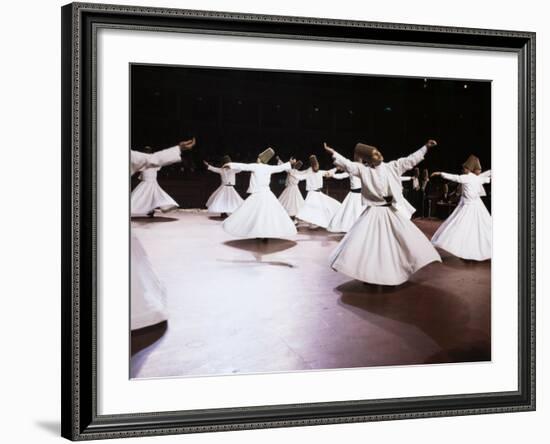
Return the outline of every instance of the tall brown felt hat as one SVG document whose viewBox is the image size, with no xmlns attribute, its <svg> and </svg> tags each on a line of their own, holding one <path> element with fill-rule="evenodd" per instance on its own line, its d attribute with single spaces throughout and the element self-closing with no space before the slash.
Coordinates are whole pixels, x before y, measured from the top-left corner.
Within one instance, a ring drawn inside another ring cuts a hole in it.
<svg viewBox="0 0 550 444">
<path fill-rule="evenodd" d="M 268 148 L 262 152 L 258 155 L 258 159 L 259 159 L 261 163 L 267 164 L 275 154 L 275 152 L 272 148 Z"/>
<path fill-rule="evenodd" d="M 298 170 L 303 166 L 303 162 L 301 160 L 297 160 L 295 164 L 294 165 L 294 169 Z"/>
<path fill-rule="evenodd" d="M 470 155 L 465 162 L 464 161 L 463 167 L 471 171 L 477 170 L 481 170 L 481 165 L 478 157 L 474 155 Z"/>
<path fill-rule="evenodd" d="M 378 149 L 376 147 L 361 143 L 357 143 L 355 147 L 355 154 L 364 159 L 370 157 L 374 151 Z"/>
<path fill-rule="evenodd" d="M 222 165 L 224 165 L 228 163 L 231 163 L 231 159 L 229 155 L 225 155 L 223 156 L 221 161 Z"/>
</svg>

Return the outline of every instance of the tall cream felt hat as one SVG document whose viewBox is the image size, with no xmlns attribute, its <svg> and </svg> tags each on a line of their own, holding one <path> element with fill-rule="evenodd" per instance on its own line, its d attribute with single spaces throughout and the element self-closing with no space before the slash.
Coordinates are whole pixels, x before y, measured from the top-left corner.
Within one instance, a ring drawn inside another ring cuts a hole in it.
<svg viewBox="0 0 550 444">
<path fill-rule="evenodd" d="M 261 163 L 267 164 L 275 154 L 275 152 L 272 148 L 268 148 L 262 152 L 258 155 L 258 159 L 259 159 Z"/>
</svg>

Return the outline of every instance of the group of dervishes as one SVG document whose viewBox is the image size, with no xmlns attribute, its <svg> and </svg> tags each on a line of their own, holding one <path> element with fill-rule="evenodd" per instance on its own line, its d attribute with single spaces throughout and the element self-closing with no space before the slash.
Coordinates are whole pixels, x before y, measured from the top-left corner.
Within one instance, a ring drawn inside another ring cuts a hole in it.
<svg viewBox="0 0 550 444">
<path fill-rule="evenodd" d="M 325 143 L 324 148 L 332 157 L 335 168 L 328 170 L 321 169 L 316 155 L 309 156 L 309 168 L 302 170 L 302 161 L 290 158 L 286 163 L 276 156 L 276 164 L 268 164 L 276 155 L 271 147 L 260 153 L 254 163 L 233 163 L 228 155 L 223 157 L 220 167 L 215 167 L 205 161 L 207 169 L 220 175 L 221 183 L 206 202 L 209 212 L 223 214 L 223 229 L 233 237 L 262 239 L 279 238 L 291 238 L 297 234 L 296 223 L 306 224 L 311 228 L 324 228 L 331 232 L 346 233 L 328 260 L 330 267 L 346 275 L 367 283 L 383 285 L 400 285 L 421 268 L 432 262 L 441 260 L 437 247 L 466 260 L 481 261 L 491 259 L 491 216 L 480 198 L 484 193 L 483 184 L 490 182 L 490 170 L 482 174 L 479 159 L 471 154 L 462 166 L 463 172 L 459 175 L 437 172 L 431 174 L 461 184 L 462 196 L 456 209 L 439 228 L 430 241 L 410 219 L 415 210 L 403 196 L 402 176 L 421 162 L 429 150 L 437 146 L 436 140 L 430 140 L 411 155 L 387 162 L 377 147 L 357 142 L 352 160 L 348 159 Z M 351 189 L 342 203 L 322 192 L 324 178 L 349 179 Z M 236 175 L 242 171 L 250 172 L 248 196 L 244 201 L 234 188 Z M 285 188 L 277 200 L 270 188 L 271 174 L 287 172 Z M 175 204 L 159 200 L 148 204 L 158 207 L 169 207 Z M 297 185 L 305 179 L 307 195 L 304 199 Z M 150 195 L 162 196 L 163 191 L 156 185 L 160 191 L 149 191 Z M 147 168 L 140 173 L 147 180 Z"/>
</svg>

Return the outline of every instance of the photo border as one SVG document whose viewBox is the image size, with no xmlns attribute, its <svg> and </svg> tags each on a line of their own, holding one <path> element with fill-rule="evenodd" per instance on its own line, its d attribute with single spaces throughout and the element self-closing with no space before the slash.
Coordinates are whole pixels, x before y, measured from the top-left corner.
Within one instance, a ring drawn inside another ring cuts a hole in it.
<svg viewBox="0 0 550 444">
<path fill-rule="evenodd" d="M 96 439 L 276 427 L 524 411 L 535 409 L 535 33 L 525 32 L 311 18 L 94 4 L 74 3 L 62 7 L 62 321 L 62 436 L 72 440 Z M 97 29 L 102 28 L 179 32 L 344 42 L 516 52 L 518 58 L 519 72 L 519 149 L 518 282 L 519 301 L 518 314 L 518 391 L 456 395 L 250 407 L 108 415 L 97 415 L 96 335 L 97 331 L 97 263 L 96 218 L 97 214 L 96 115 L 96 51 Z"/>
</svg>

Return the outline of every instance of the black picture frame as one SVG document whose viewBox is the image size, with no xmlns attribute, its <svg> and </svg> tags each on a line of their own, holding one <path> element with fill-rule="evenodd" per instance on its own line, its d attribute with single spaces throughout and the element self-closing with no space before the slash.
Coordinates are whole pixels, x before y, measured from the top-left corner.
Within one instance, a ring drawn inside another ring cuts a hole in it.
<svg viewBox="0 0 550 444">
<path fill-rule="evenodd" d="M 524 411 L 535 410 L 535 33 L 525 32 L 295 17 L 273 16 L 97 4 L 71 3 L 62 8 L 62 243 L 62 436 L 71 440 L 79 440 L 339 423 Z M 519 184 L 519 192 L 518 345 L 518 391 L 378 400 L 353 401 L 113 415 L 97 415 L 96 344 L 96 174 L 95 44 L 96 32 L 99 27 L 252 36 L 346 42 L 403 45 L 515 52 L 519 63 Z"/>
</svg>

